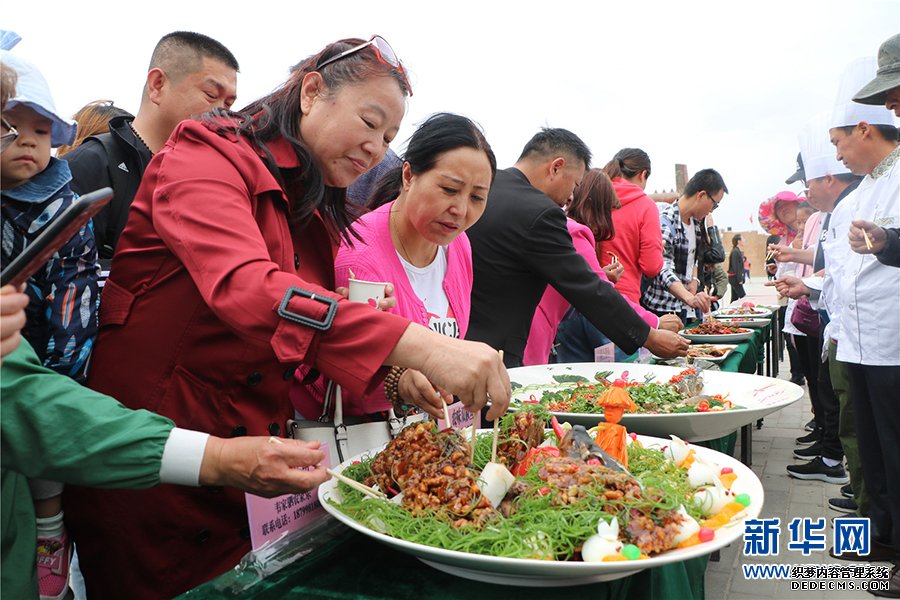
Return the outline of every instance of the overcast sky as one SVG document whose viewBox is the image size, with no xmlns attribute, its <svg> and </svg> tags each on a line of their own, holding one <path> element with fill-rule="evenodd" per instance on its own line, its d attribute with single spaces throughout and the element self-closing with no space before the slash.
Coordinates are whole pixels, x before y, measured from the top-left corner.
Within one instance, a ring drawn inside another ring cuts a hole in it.
<svg viewBox="0 0 900 600">
<path fill-rule="evenodd" d="M 830 110 L 837 87 L 837 75 L 853 58 L 876 55 L 880 43 L 900 30 L 900 1 L 877 1 L 623 2 L 530 1 L 501 2 L 460 0 L 454 2 L 323 0 L 316 2 L 201 2 L 158 0 L 147 2 L 7 2 L 0 16 L 0 28 L 14 30 L 24 38 L 13 51 L 35 62 L 47 78 L 60 111 L 69 116 L 89 101 L 107 98 L 136 113 L 151 51 L 160 36 L 175 30 L 194 30 L 211 36 L 230 48 L 240 63 L 237 108 L 276 88 L 287 76 L 288 67 L 339 38 L 384 35 L 407 66 L 415 94 L 394 147 L 399 153 L 417 123 L 436 111 L 461 113 L 481 123 L 502 167 L 512 166 L 526 141 L 542 126 L 566 127 L 582 137 L 594 153 L 594 166 L 602 167 L 621 147 L 640 147 L 649 154 L 654 168 L 647 192 L 674 189 L 674 163 L 686 163 L 690 175 L 705 166 L 720 170 L 731 192 L 715 215 L 719 226 L 755 231 L 758 203 L 784 188 L 800 192 L 801 185 L 786 186 L 783 180 L 794 171 L 799 126 L 812 114 Z"/>
</svg>

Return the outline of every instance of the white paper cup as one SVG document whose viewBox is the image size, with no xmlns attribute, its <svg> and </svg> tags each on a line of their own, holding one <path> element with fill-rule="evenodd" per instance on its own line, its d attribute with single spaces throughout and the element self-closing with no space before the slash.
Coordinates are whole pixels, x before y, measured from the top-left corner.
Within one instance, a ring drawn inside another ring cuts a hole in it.
<svg viewBox="0 0 900 600">
<path fill-rule="evenodd" d="M 349 281 L 349 300 L 355 302 L 367 303 L 374 308 L 378 309 L 378 304 L 384 297 L 384 292 L 387 282 L 376 282 L 360 280 L 351 278 Z"/>
</svg>

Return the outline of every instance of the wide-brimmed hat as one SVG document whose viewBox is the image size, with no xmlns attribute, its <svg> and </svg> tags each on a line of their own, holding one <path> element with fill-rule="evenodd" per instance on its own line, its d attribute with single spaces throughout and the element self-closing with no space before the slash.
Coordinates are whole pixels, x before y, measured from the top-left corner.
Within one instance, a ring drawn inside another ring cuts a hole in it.
<svg viewBox="0 0 900 600">
<path fill-rule="evenodd" d="M 782 236 L 789 235 L 796 235 L 797 231 L 791 227 L 779 220 L 775 213 L 775 209 L 778 202 L 801 202 L 805 199 L 798 196 L 792 191 L 785 190 L 778 193 L 762 202 L 759 208 L 759 223 L 769 234 Z"/>
<path fill-rule="evenodd" d="M 9 67 L 15 70 L 17 75 L 16 95 L 8 100 L 6 110 L 10 109 L 20 104 L 27 106 L 51 121 L 51 147 L 57 147 L 64 144 L 70 144 L 75 140 L 76 126 L 75 122 L 65 118 L 57 112 L 48 84 L 36 66 L 26 59 L 5 50 L 0 50 L 0 60 Z"/>
<path fill-rule="evenodd" d="M 877 59 L 878 65 L 875 78 L 868 83 L 854 95 L 853 100 L 858 103 L 874 105 L 884 104 L 886 100 L 886 93 L 893 88 L 900 87 L 900 33 L 891 37 L 880 46 Z"/>
</svg>

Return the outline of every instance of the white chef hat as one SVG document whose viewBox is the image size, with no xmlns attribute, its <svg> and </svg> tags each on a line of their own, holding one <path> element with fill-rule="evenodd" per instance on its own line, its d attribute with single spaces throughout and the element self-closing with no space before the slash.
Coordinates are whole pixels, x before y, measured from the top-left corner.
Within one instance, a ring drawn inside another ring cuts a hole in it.
<svg viewBox="0 0 900 600">
<path fill-rule="evenodd" d="M 837 96 L 829 125 L 829 128 L 849 126 L 854 126 L 863 121 L 871 125 L 887 125 L 896 126 L 894 115 L 883 106 L 861 104 L 853 101 L 854 95 L 876 76 L 877 66 L 875 57 L 866 57 L 854 60 L 845 69 L 840 78 Z"/>
<path fill-rule="evenodd" d="M 850 172 L 841 162 L 836 159 L 836 151 L 830 140 L 829 129 L 829 115 L 826 111 L 815 116 L 806 123 L 798 134 L 798 138 L 806 182 L 829 175 L 845 174 Z"/>
</svg>

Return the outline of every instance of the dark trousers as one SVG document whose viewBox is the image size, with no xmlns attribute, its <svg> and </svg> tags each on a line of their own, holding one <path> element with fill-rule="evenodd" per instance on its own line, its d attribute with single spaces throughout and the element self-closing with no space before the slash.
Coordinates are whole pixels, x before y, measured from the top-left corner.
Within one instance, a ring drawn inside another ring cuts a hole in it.
<svg viewBox="0 0 900 600">
<path fill-rule="evenodd" d="M 744 288 L 743 283 L 738 281 L 737 277 L 731 276 L 728 278 L 731 291 L 731 303 L 733 303 L 737 300 L 746 296 L 746 293 Z"/>
<path fill-rule="evenodd" d="M 900 403 L 897 398 L 900 387 L 900 366 L 870 366 L 848 363 L 848 370 L 850 378 L 850 394 L 854 407 L 858 444 L 864 479 L 869 500 L 869 515 L 872 521 L 873 538 L 882 543 L 891 545 L 900 552 L 900 467 Z"/>
<path fill-rule="evenodd" d="M 846 458 L 848 473 L 860 516 L 869 517 L 869 504 L 859 452 L 853 403 L 850 397 L 850 387 L 847 363 L 836 360 L 837 343 L 830 340 L 828 357 L 830 376 L 833 389 L 839 405 L 839 439 Z"/>
<path fill-rule="evenodd" d="M 783 359 L 783 354 L 784 346 L 786 346 L 790 364 L 790 370 L 792 379 L 797 379 L 803 375 L 797 351 L 789 336 L 787 335 L 778 336 L 781 341 L 780 344 L 785 344 L 779 348 L 779 359 Z M 779 331 L 783 331 L 785 323 L 786 310 L 785 306 L 779 308 L 778 315 Z"/>
<path fill-rule="evenodd" d="M 827 458 L 840 461 L 845 458 L 839 437 L 839 403 L 832 385 L 829 366 L 828 362 L 821 362 L 821 337 L 797 336 L 792 336 L 797 348 L 799 361 L 803 367 L 815 413 L 816 428 L 819 432 L 822 445 L 822 455 Z"/>
</svg>

